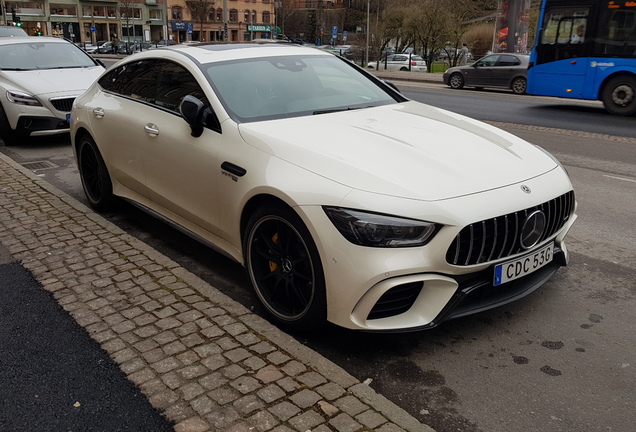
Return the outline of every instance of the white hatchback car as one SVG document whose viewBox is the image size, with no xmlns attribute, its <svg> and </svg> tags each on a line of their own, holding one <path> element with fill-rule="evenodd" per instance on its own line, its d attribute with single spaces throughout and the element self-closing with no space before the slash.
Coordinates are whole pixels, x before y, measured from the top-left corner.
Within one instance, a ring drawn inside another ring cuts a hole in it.
<svg viewBox="0 0 636 432">
<path fill-rule="evenodd" d="M 158 49 L 127 57 L 106 73 L 74 103 L 71 122 L 72 143 L 86 196 L 96 210 L 109 210 L 120 196 L 245 265 L 259 301 L 275 323 L 300 329 L 312 328 L 327 320 L 350 329 L 389 331 L 431 328 L 448 319 L 488 309 L 523 297 L 542 285 L 569 258 L 563 239 L 576 219 L 574 191 L 561 164 L 547 152 L 493 126 L 410 100 L 366 71 L 338 57 L 311 48 L 277 44 L 206 44 Z"/>
<path fill-rule="evenodd" d="M 22 38 L 0 38 L 0 134 L 6 146 L 16 145 L 30 136 L 39 136 L 68 133 L 70 113 L 74 99 L 85 91 L 104 71 L 104 67 L 73 44 L 59 38 L 37 37 L 26 37 Z"/>
<path fill-rule="evenodd" d="M 367 66 L 370 69 L 374 69 L 392 71 L 402 71 L 423 72 L 427 72 L 427 66 L 425 61 L 421 56 L 409 54 L 390 54 L 385 58 L 378 61 L 369 62 Z"/>
</svg>

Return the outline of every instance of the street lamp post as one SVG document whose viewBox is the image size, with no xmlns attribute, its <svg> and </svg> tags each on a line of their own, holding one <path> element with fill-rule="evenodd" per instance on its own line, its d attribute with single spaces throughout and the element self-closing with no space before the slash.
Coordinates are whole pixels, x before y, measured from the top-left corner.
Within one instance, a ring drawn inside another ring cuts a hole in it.
<svg viewBox="0 0 636 432">
<path fill-rule="evenodd" d="M 224 31 L 224 41 L 227 42 L 228 40 L 228 13 L 228 5 L 227 0 L 223 0 L 223 11 Z"/>
<path fill-rule="evenodd" d="M 370 19 L 369 21 L 370 13 L 370 0 L 367 0 L 367 13 L 366 34 L 366 46 L 365 59 L 364 68 L 369 62 L 369 52 L 370 30 L 369 25 Z"/>
</svg>

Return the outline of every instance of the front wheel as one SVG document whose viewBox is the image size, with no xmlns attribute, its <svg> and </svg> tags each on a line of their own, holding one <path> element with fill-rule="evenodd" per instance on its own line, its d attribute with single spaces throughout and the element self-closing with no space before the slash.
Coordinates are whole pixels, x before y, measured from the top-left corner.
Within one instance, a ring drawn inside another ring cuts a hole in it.
<svg viewBox="0 0 636 432">
<path fill-rule="evenodd" d="M 449 81 L 449 86 L 454 89 L 460 89 L 464 87 L 464 79 L 462 75 L 458 73 L 455 73 L 450 76 Z"/>
<path fill-rule="evenodd" d="M 628 116 L 636 114 L 636 78 L 628 75 L 614 77 L 609 80 L 603 88 L 601 98 L 605 109 L 612 114 L 617 115 Z"/>
<path fill-rule="evenodd" d="M 326 322 L 326 296 L 323 270 L 317 249 L 309 232 L 297 214 L 287 207 L 270 205 L 259 209 L 250 219 L 247 225 L 244 250 L 247 270 L 259 300 L 271 317 L 280 325 L 298 330 L 313 330 Z"/>
<path fill-rule="evenodd" d="M 527 82 L 526 78 L 521 77 L 517 77 L 512 81 L 511 86 L 512 91 L 516 94 L 525 94 L 527 90 Z"/>
<path fill-rule="evenodd" d="M 5 111 L 0 104 L 0 134 L 5 145 L 6 146 L 14 146 L 18 144 L 19 137 L 15 130 L 12 129 Z"/>
<path fill-rule="evenodd" d="M 82 183 L 85 194 L 91 206 L 99 211 L 106 211 L 114 209 L 116 198 L 113 193 L 112 184 L 106 165 L 93 139 L 88 134 L 81 137 L 78 146 L 78 164 Z"/>
</svg>

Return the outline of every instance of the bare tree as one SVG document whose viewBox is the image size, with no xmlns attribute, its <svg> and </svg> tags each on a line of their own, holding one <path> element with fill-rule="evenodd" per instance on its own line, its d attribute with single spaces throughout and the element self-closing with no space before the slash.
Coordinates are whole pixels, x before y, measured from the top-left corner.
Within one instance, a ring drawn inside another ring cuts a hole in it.
<svg viewBox="0 0 636 432">
<path fill-rule="evenodd" d="M 192 20 L 197 22 L 200 26 L 199 40 L 202 41 L 203 37 L 203 24 L 207 21 L 210 11 L 213 7 L 215 3 L 214 0 L 186 0 L 186 5 L 190 11 Z"/>
<path fill-rule="evenodd" d="M 135 2 L 132 0 L 120 0 L 119 5 L 119 12 L 120 18 L 124 20 L 126 24 L 127 43 L 127 47 L 131 46 L 130 45 L 130 30 L 131 26 L 129 21 L 134 18 L 135 8 Z M 132 26 L 133 30 L 133 36 L 134 34 L 134 22 Z"/>
</svg>

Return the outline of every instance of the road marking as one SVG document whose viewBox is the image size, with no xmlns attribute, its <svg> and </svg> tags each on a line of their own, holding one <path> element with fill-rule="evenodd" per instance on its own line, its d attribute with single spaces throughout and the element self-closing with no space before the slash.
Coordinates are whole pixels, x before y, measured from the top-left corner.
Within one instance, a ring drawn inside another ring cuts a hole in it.
<svg viewBox="0 0 636 432">
<path fill-rule="evenodd" d="M 607 178 L 619 180 L 636 183 L 636 180 L 632 179 L 625 178 L 608 175 L 602 175 Z"/>
</svg>

